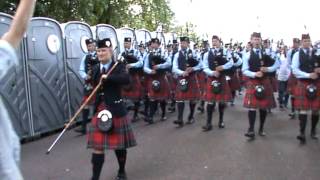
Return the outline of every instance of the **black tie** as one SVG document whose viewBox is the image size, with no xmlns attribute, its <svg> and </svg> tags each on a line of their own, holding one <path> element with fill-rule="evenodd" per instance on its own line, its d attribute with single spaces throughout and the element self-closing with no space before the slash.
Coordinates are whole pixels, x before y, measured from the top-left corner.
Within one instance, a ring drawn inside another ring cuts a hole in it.
<svg viewBox="0 0 320 180">
<path fill-rule="evenodd" d="M 309 58 L 309 49 L 310 48 L 306 49 L 306 54 Z"/>
<path fill-rule="evenodd" d="M 259 57 L 260 56 L 260 52 L 258 48 L 256 51 L 256 53 Z"/>
<path fill-rule="evenodd" d="M 105 74 L 106 72 L 106 70 L 104 66 L 102 69 L 102 74 Z"/>
</svg>

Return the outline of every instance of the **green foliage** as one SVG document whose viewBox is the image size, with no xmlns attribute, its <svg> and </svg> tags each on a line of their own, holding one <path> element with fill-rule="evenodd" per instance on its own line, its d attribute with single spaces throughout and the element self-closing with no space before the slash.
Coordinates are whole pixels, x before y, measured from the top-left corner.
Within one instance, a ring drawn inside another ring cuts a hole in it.
<svg viewBox="0 0 320 180">
<path fill-rule="evenodd" d="M 144 28 L 151 31 L 155 31 L 159 23 L 163 24 L 163 32 L 177 32 L 179 36 L 182 35 L 187 35 L 186 26 L 175 26 L 173 21 L 174 19 L 174 14 L 169 6 L 169 0 L 37 0 L 36 8 L 34 16 L 48 17 L 56 20 L 62 23 L 70 21 L 83 21 L 91 25 L 102 23 L 110 24 L 117 28 L 123 27 L 125 26 L 138 29 Z M 19 0 L 1 0 L 0 5 L 0 12 L 4 12 L 10 14 L 14 14 Z M 197 36 L 194 30 L 194 24 L 188 23 L 189 35 L 193 41 L 197 40 Z"/>
</svg>

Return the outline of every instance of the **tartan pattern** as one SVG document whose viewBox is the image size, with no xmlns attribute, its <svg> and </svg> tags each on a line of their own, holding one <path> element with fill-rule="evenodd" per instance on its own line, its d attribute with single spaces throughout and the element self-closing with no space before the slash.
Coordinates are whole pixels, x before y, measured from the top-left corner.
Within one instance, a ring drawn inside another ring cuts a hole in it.
<svg viewBox="0 0 320 180">
<path fill-rule="evenodd" d="M 88 99 L 89 95 L 84 95 L 82 99 L 81 105 L 82 104 Z M 95 94 L 92 99 L 88 102 L 88 105 L 93 105 L 95 101 Z"/>
<path fill-rule="evenodd" d="M 197 73 L 197 77 L 199 86 L 201 99 L 203 99 L 205 95 L 207 78 L 205 73 L 202 71 L 198 72 Z"/>
<path fill-rule="evenodd" d="M 292 74 L 291 74 L 288 80 L 288 93 L 292 95 L 293 95 L 293 91 L 298 82 L 297 78 Z"/>
<path fill-rule="evenodd" d="M 200 93 L 198 81 L 196 75 L 196 73 L 192 73 L 187 77 L 179 77 L 177 81 L 176 91 L 175 100 L 177 101 L 194 100 L 199 100 L 200 96 Z M 179 81 L 182 79 L 186 79 L 188 82 L 188 88 L 187 92 L 183 92 L 180 90 Z"/>
<path fill-rule="evenodd" d="M 269 77 L 270 83 L 271 83 L 273 92 L 277 92 L 278 88 L 278 82 L 276 78 L 277 77 L 271 76 L 273 77 Z"/>
<path fill-rule="evenodd" d="M 244 99 L 243 106 L 247 108 L 262 109 L 266 109 L 275 108 L 276 106 L 276 104 L 272 89 L 271 83 L 269 78 L 263 78 L 262 80 L 254 79 L 249 79 L 246 83 L 246 93 Z M 265 98 L 260 100 L 255 97 L 255 86 L 261 84 L 263 85 L 265 89 L 266 96 Z"/>
<path fill-rule="evenodd" d="M 97 116 L 100 111 L 104 109 L 106 109 L 104 103 L 101 103 L 98 108 L 98 110 L 94 117 L 93 117 L 89 126 L 88 137 L 88 142 L 87 147 L 90 148 L 101 151 L 106 150 L 124 149 L 132 147 L 136 145 L 137 144 L 135 139 L 131 125 L 131 123 L 127 116 L 119 117 L 113 117 L 113 126 L 110 132 L 106 133 L 101 132 L 98 128 L 97 125 Z"/>
<path fill-rule="evenodd" d="M 135 74 L 131 74 L 131 81 L 129 87 L 130 85 L 130 90 L 122 89 L 122 96 L 123 98 L 135 101 L 137 101 L 141 99 L 143 94 L 143 91 L 141 83 L 141 78 L 139 74 L 137 73 L 133 73 Z"/>
<path fill-rule="evenodd" d="M 317 98 L 313 100 L 309 100 L 306 96 L 306 87 L 311 84 L 312 84 L 312 82 L 307 80 L 297 80 L 297 84 L 293 90 L 293 94 L 295 98 L 293 105 L 296 108 L 294 109 L 303 110 L 319 110 L 320 106 L 320 89 L 319 91 L 320 86 L 320 82 L 318 81 L 317 81 L 314 83 L 317 87 L 318 91 L 317 92 Z"/>
<path fill-rule="evenodd" d="M 166 74 L 169 83 L 170 93 L 170 98 L 173 99 L 174 99 L 175 95 L 175 92 L 177 84 L 177 80 L 175 76 L 174 77 L 173 73 L 167 73 L 167 76 Z"/>
<path fill-rule="evenodd" d="M 170 97 L 170 93 L 169 84 L 167 78 L 165 74 L 161 73 L 161 74 L 152 75 L 147 77 L 147 88 L 148 96 L 150 99 L 151 100 L 166 100 Z M 152 88 L 152 82 L 153 80 L 157 80 L 161 83 L 160 84 L 161 87 L 159 92 L 155 92 Z"/>
<path fill-rule="evenodd" d="M 224 76 L 220 76 L 219 78 L 213 77 L 208 77 L 206 86 L 206 90 L 205 101 L 210 102 L 230 102 L 232 99 L 231 91 L 229 85 L 226 80 L 226 77 Z M 222 90 L 221 93 L 217 94 L 213 93 L 212 91 L 212 87 L 211 82 L 214 80 L 216 80 L 220 82 L 222 86 Z"/>
<path fill-rule="evenodd" d="M 240 85 L 240 81 L 238 76 L 237 73 L 235 73 L 229 78 L 231 78 L 228 82 L 229 86 L 232 92 L 233 91 L 240 90 L 241 86 Z"/>
</svg>

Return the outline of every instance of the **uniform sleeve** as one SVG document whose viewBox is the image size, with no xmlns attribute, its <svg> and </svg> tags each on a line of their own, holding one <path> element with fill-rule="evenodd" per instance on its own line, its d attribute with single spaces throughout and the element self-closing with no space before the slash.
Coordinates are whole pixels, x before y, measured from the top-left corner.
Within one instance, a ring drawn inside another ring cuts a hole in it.
<svg viewBox="0 0 320 180">
<path fill-rule="evenodd" d="M 208 59 L 208 54 L 210 53 L 206 52 L 203 57 L 203 61 L 202 66 L 203 64 L 203 71 L 206 75 L 211 76 L 213 76 L 214 72 L 215 71 L 213 71 L 209 68 Z"/>
<path fill-rule="evenodd" d="M 178 61 L 179 53 L 176 53 L 174 57 L 172 68 L 172 72 L 177 75 L 181 76 L 184 72 L 185 71 L 180 70 L 178 67 Z"/>
<path fill-rule="evenodd" d="M 144 68 L 143 68 L 145 73 L 150 74 L 151 74 L 152 71 L 153 70 L 148 67 L 149 65 L 149 55 L 146 55 L 144 59 Z"/>
<path fill-rule="evenodd" d="M 139 60 L 137 62 L 133 63 L 130 64 L 131 68 L 139 68 L 143 67 L 143 60 L 144 59 L 140 58 L 139 53 L 136 49 L 134 52 L 134 56 Z"/>
<path fill-rule="evenodd" d="M 248 60 L 249 62 L 250 53 L 245 53 L 247 54 L 244 54 L 243 58 L 242 71 L 245 76 L 249 77 L 254 78 L 256 73 L 249 70 L 249 64 Z"/>
<path fill-rule="evenodd" d="M 7 70 L 19 64 L 18 59 L 16 55 L 15 50 L 7 41 L 1 40 L 0 41 L 0 78 L 2 78 L 7 72 Z"/>
<path fill-rule="evenodd" d="M 241 57 L 240 57 L 238 53 L 235 53 L 235 57 L 239 60 L 237 62 L 233 64 L 233 66 L 238 67 L 242 65 L 243 61 Z"/>
<path fill-rule="evenodd" d="M 310 78 L 310 74 L 305 72 L 301 71 L 299 67 L 300 67 L 299 54 L 299 52 L 298 52 L 296 53 L 295 53 L 292 59 L 292 68 L 293 74 L 294 74 L 296 78 L 305 78 L 309 79 Z"/>
<path fill-rule="evenodd" d="M 163 53 L 163 57 L 165 60 L 165 62 L 161 64 L 157 65 L 158 69 L 166 69 L 170 67 L 171 66 L 171 62 L 170 58 L 166 52 L 164 55 Z"/>
</svg>

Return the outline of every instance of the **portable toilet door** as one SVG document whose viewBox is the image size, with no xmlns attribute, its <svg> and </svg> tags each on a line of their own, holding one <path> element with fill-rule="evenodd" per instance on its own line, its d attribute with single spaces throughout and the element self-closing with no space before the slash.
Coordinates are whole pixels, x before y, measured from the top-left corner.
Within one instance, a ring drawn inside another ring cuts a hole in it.
<svg viewBox="0 0 320 180">
<path fill-rule="evenodd" d="M 145 29 L 138 29 L 140 30 L 136 30 L 135 35 L 136 33 L 137 40 L 140 45 L 141 41 L 143 43 L 146 45 L 146 43 L 150 41 L 151 39 L 151 35 L 150 31 L 149 31 Z"/>
<path fill-rule="evenodd" d="M 132 39 L 132 48 L 137 49 L 138 49 L 138 46 L 139 42 L 137 42 L 135 31 L 134 29 L 126 27 L 122 27 L 124 28 L 117 29 L 117 31 L 119 39 L 120 43 L 119 41 L 120 47 L 120 52 L 123 52 L 124 50 L 124 38 L 129 37 Z"/>
<path fill-rule="evenodd" d="M 89 38 L 93 38 L 93 34 L 89 25 L 85 23 L 76 21 L 66 23 L 63 27 L 64 29 L 65 53 L 65 57 L 67 68 L 68 83 L 69 85 L 70 104 L 71 114 L 74 114 L 81 104 L 83 96 L 84 88 L 84 81 L 81 77 L 79 73 L 80 63 L 81 65 L 82 60 L 88 52 L 85 40 Z"/>
<path fill-rule="evenodd" d="M 114 51 L 114 54 L 117 58 L 117 56 L 120 52 L 120 48 L 119 41 L 116 30 L 112 25 L 104 24 L 99 24 L 97 25 L 96 26 L 96 39 L 99 40 L 106 38 L 110 38 L 111 40 Z"/>
<path fill-rule="evenodd" d="M 38 17 L 32 19 L 29 27 L 27 31 L 27 35 L 26 44 L 28 75 L 30 86 L 31 101 L 33 124 L 36 135 L 37 134 L 48 132 L 63 127 L 68 117 L 68 109 L 67 86 L 63 49 L 62 47 L 63 43 L 62 31 L 58 22 L 52 19 L 46 18 Z"/>
<path fill-rule="evenodd" d="M 12 64 L 4 75 L 0 75 L 0 95 L 13 124 L 13 126 L 17 133 L 20 138 L 26 138 L 32 136 L 32 125 L 30 122 L 30 116 L 29 103 L 28 99 L 26 74 L 25 61 L 25 57 L 23 53 L 23 44 L 22 42 L 17 50 L 16 48 L 16 52 L 18 60 L 18 64 L 16 65 Z M 9 15 L 0 12 L 0 37 L 4 35 L 7 32 L 12 21 L 12 17 Z"/>
</svg>

